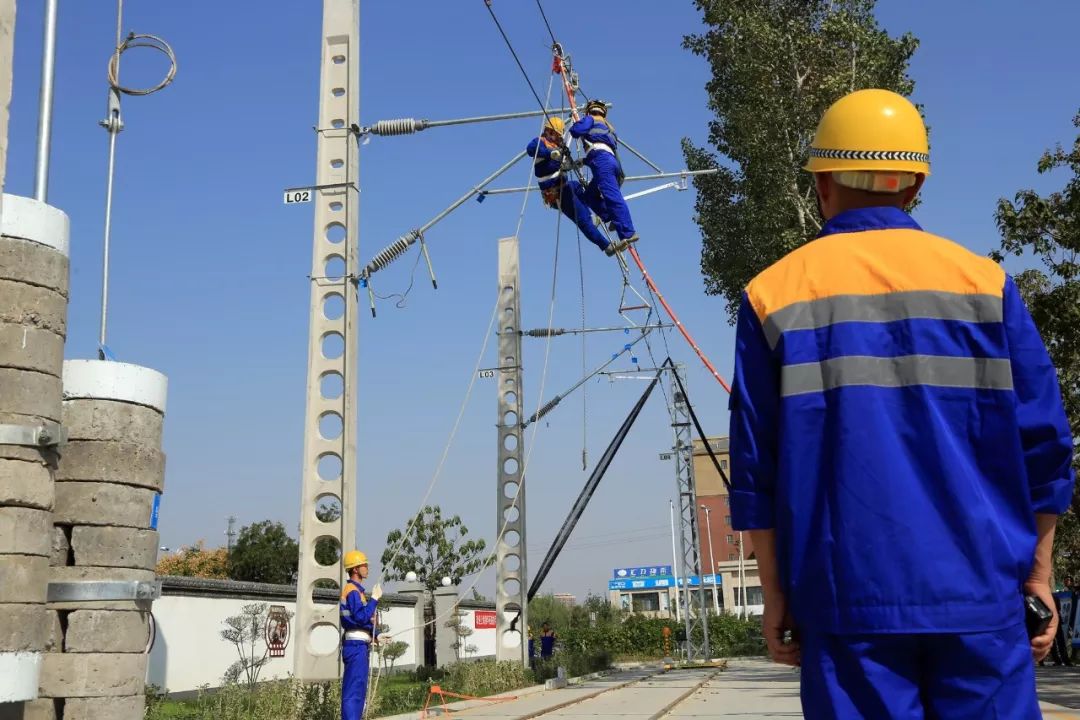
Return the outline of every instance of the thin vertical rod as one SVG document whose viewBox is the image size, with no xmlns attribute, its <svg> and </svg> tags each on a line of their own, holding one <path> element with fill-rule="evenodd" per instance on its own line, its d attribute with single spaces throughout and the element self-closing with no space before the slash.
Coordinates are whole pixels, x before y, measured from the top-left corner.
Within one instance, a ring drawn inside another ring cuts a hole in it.
<svg viewBox="0 0 1080 720">
<path fill-rule="evenodd" d="M 110 130 L 109 137 L 109 153 L 104 232 L 102 280 L 99 341 L 99 346 L 103 349 L 106 343 L 109 282 L 111 219 L 114 181 L 115 153 L 117 132 Z"/>
<path fill-rule="evenodd" d="M 676 622 L 680 622 L 680 601 L 679 564 L 676 549 L 675 518 L 674 502 L 669 500 L 672 542 L 673 569 L 675 589 L 675 616 Z"/>
<path fill-rule="evenodd" d="M 45 7 L 43 47 L 39 107 L 39 119 L 37 153 L 34 192 L 34 198 L 42 202 L 47 202 L 54 88 L 56 29 L 58 0 L 46 0 Z"/>
</svg>

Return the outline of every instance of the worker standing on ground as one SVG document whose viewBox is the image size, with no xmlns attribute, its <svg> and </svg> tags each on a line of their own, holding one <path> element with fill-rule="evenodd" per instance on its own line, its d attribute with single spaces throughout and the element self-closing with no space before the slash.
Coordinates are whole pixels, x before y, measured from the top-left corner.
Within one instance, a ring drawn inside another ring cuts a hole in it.
<svg viewBox="0 0 1080 720">
<path fill-rule="evenodd" d="M 552 116 L 548 119 L 541 136 L 530 141 L 525 151 L 534 158 L 534 170 L 544 202 L 553 209 L 558 209 L 576 225 L 589 241 L 606 252 L 610 243 L 593 221 L 591 212 L 582 200 L 583 189 L 578 181 L 564 172 L 564 168 L 568 168 L 571 159 L 565 155 L 563 136 L 565 125 L 561 118 Z"/>
<path fill-rule="evenodd" d="M 591 169 L 592 177 L 584 192 L 583 199 L 587 206 L 606 224 L 617 233 L 618 239 L 605 251 L 610 255 L 625 249 L 632 243 L 637 242 L 638 236 L 634 228 L 628 207 L 620 189 L 624 174 L 617 154 L 618 141 L 615 131 L 607 120 L 607 106 L 603 101 L 593 100 L 586 105 L 586 115 L 573 124 L 570 129 L 571 136 L 582 140 L 586 153 L 584 164 Z"/>
<path fill-rule="evenodd" d="M 548 622 L 544 622 L 541 627 L 541 633 L 540 637 L 541 643 L 541 647 L 540 654 L 542 659 L 549 659 L 553 656 L 555 643 L 557 638 L 556 634 Z"/>
<path fill-rule="evenodd" d="M 358 550 L 353 550 L 345 554 L 344 565 L 349 578 L 341 594 L 340 617 L 343 632 L 342 655 L 344 666 L 341 700 L 341 720 L 362 720 L 368 685 L 371 644 L 379 640 L 375 622 L 378 601 L 382 595 L 381 584 L 376 584 L 369 597 L 361 583 L 368 577 L 369 568 L 366 555 Z"/>
<path fill-rule="evenodd" d="M 996 263 L 926 231 L 906 212 L 929 173 L 928 135 L 918 111 L 905 97 L 879 89 L 849 93 L 829 108 L 819 124 L 806 169 L 812 172 L 824 225 L 817 238 L 760 273 L 746 288 L 738 315 L 731 425 L 733 528 L 751 531 L 765 597 L 763 628 L 774 661 L 801 666 L 801 696 L 805 718 L 1039 718 L 1033 663 L 1048 653 L 1058 618 L 1039 636 L 1027 637 L 1023 595 L 1034 595 L 1053 609 L 1049 580 L 1055 520 L 1069 506 L 1075 479 L 1070 465 L 1073 445 L 1054 368 L 1014 282 Z"/>
</svg>

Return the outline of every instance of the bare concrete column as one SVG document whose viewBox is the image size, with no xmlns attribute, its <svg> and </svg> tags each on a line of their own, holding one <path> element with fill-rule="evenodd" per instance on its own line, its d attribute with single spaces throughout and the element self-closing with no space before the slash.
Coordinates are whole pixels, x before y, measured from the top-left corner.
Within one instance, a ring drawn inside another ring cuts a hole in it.
<svg viewBox="0 0 1080 720">
<path fill-rule="evenodd" d="M 152 629 L 151 605 L 156 589 L 154 570 L 159 542 L 156 527 L 157 500 L 164 487 L 164 459 L 161 447 L 167 380 L 157 371 L 130 364 L 93 360 L 65 361 L 63 416 L 69 434 L 57 476 L 49 609 L 55 614 L 54 641 L 44 660 L 36 720 L 140 720 L 144 713 L 143 691 Z"/>
<path fill-rule="evenodd" d="M 417 667 L 424 665 L 425 643 L 425 632 L 424 625 L 425 607 L 427 600 L 427 592 L 425 586 L 418 582 L 402 582 L 397 585 L 394 593 L 411 597 L 415 599 L 414 612 L 411 629 L 405 632 L 406 628 L 390 627 L 390 633 L 394 638 L 408 643 L 415 653 L 415 663 Z"/>
<path fill-rule="evenodd" d="M 57 455 L 54 444 L 61 438 L 61 375 L 66 327 L 68 280 L 68 217 L 58 210 L 31 199 L 8 195 L 3 198 L 3 213 L 0 217 L 0 719 L 23 713 L 23 703 L 37 697 L 42 655 L 49 637 L 48 611 L 45 605 Z M 5 17 L 0 11 L 0 43 L 3 39 Z M 0 106 L 5 102 L 0 86 Z M 2 68 L 0 76 L 11 71 Z"/>
<path fill-rule="evenodd" d="M 445 624 L 454 619 L 452 613 L 457 611 L 458 597 L 458 585 L 450 585 L 436 588 L 433 594 L 434 599 L 436 650 L 436 662 L 438 667 L 444 667 L 457 661 L 457 655 L 453 647 L 458 640 L 456 632 Z"/>
</svg>

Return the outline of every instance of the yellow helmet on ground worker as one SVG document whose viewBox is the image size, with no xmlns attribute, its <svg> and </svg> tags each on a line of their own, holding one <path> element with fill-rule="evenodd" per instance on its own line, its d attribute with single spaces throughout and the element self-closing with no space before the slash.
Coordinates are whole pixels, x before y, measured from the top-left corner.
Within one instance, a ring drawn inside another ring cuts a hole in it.
<svg viewBox="0 0 1080 720">
<path fill-rule="evenodd" d="M 553 131 L 561 136 L 564 132 L 565 128 L 565 123 L 562 118 L 555 116 L 550 116 L 545 124 L 545 129 Z"/>
<path fill-rule="evenodd" d="M 927 132 L 920 113 L 908 99 L 889 90 L 868 89 L 851 93 L 837 100 L 823 115 L 812 143 L 808 161 L 804 169 L 813 173 L 830 172 L 841 185 L 876 192 L 898 192 L 914 184 L 916 174 L 930 175 Z"/>
<path fill-rule="evenodd" d="M 362 552 L 358 550 L 353 550 L 346 553 L 344 557 L 344 569 L 348 570 L 352 568 L 368 564 L 367 556 Z"/>
</svg>

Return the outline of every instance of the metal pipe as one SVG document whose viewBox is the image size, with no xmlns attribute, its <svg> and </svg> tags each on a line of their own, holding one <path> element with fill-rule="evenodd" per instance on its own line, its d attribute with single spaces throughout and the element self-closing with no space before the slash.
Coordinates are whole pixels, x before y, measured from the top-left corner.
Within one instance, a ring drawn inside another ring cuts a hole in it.
<svg viewBox="0 0 1080 720">
<path fill-rule="evenodd" d="M 549 333 L 548 328 L 541 328 L 533 330 L 523 331 L 519 331 L 523 336 L 543 338 L 549 336 L 553 337 L 561 335 L 574 335 L 597 332 L 609 332 L 630 330 L 637 331 L 643 331 L 657 329 L 661 329 L 673 327 L 671 323 L 665 324 L 664 323 L 653 325 L 637 326 L 630 328 L 624 326 L 572 329 L 552 328 Z"/>
<path fill-rule="evenodd" d="M 713 174 L 719 171 L 719 167 L 700 170 L 686 170 L 675 172 L 660 173 L 625 177 L 623 182 L 639 181 L 702 175 Z M 525 192 L 528 188 L 524 186 L 520 187 L 506 188 L 501 188 L 485 191 L 484 195 L 498 195 Z"/>
<path fill-rule="evenodd" d="M 484 187 L 492 182 L 523 158 L 528 154 L 523 150 L 516 155 L 509 161 L 456 201 L 446 209 L 420 228 L 418 231 L 421 235 L 426 232 L 436 224 L 475 195 L 481 192 Z"/>
<path fill-rule="evenodd" d="M 557 395 L 521 425 L 522 430 L 532 423 L 540 419 L 556 406 L 563 399 L 583 385 L 590 379 L 599 374 L 614 361 L 631 350 L 635 345 L 648 336 L 649 331 L 645 331 L 632 342 L 625 345 L 622 350 L 615 354 L 596 369 L 578 381 L 567 390 Z"/>
<path fill-rule="evenodd" d="M 46 0 L 45 5 L 44 27 L 39 104 L 39 118 L 37 152 L 34 188 L 34 199 L 47 202 L 51 141 L 52 116 L 54 92 L 55 56 L 58 0 Z"/>
<path fill-rule="evenodd" d="M 572 109 L 563 107 L 547 110 L 539 110 L 469 117 L 444 120 L 434 120 L 407 118 L 384 120 L 379 121 L 369 126 L 358 128 L 359 134 L 372 134 L 385 136 L 413 134 L 430 128 L 534 117 L 570 113 Z"/>
<path fill-rule="evenodd" d="M 115 158 L 115 152 L 117 133 L 110 131 L 108 170 L 105 215 L 101 302 L 99 340 L 99 352 L 103 353 L 106 343 L 109 278 L 109 261 L 111 226 L 111 215 L 113 194 Z"/>
<path fill-rule="evenodd" d="M 627 143 L 624 139 L 620 138 L 617 140 L 621 146 L 624 147 L 634 155 L 659 173 L 663 173 L 662 168 L 655 164 L 634 148 Z"/>
</svg>

